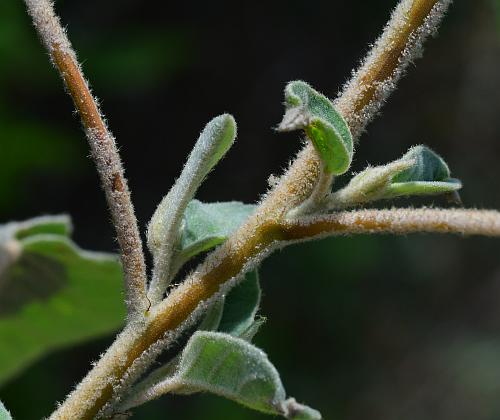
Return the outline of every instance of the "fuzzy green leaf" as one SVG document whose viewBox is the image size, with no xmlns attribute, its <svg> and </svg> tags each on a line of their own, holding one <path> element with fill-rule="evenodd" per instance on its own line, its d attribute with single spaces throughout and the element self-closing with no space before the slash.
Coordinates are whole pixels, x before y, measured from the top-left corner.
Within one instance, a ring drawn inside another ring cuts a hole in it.
<svg viewBox="0 0 500 420">
<path fill-rule="evenodd" d="M 235 140 L 237 128 L 234 118 L 228 114 L 223 114 L 211 120 L 205 127 L 199 137 L 178 180 L 169 192 L 162 200 L 151 219 L 148 228 L 148 245 L 153 255 L 157 252 L 165 241 L 171 241 L 177 239 L 170 237 L 173 231 L 177 232 L 179 220 L 185 208 L 193 197 L 203 180 L 229 149 Z"/>
<path fill-rule="evenodd" d="M 372 201 L 410 195 L 431 195 L 451 193 L 461 188 L 461 184 L 458 180 L 451 178 L 449 168 L 441 157 L 425 146 L 417 146 L 410 149 L 402 158 L 383 166 L 369 167 L 351 179 L 347 186 L 331 195 L 329 208 L 337 208 L 353 206 Z"/>
<path fill-rule="evenodd" d="M 225 397 L 253 409 L 270 414 L 282 415 L 287 418 L 300 419 L 321 419 L 321 415 L 316 411 L 296 403 L 294 399 L 286 399 L 285 391 L 278 373 L 263 351 L 243 340 L 227 334 L 197 331 L 191 338 L 182 353 L 178 370 L 172 378 L 167 379 L 168 387 L 172 392 L 181 393 L 208 392 Z"/>
<path fill-rule="evenodd" d="M 286 112 L 278 128 L 281 131 L 291 131 L 299 129 L 303 129 L 313 143 L 325 166 L 326 171 L 336 175 L 344 174 L 349 168 L 353 157 L 353 140 L 348 125 L 342 116 L 338 113 L 329 99 L 315 90 L 303 81 L 293 81 L 288 84 L 285 89 Z"/>
<path fill-rule="evenodd" d="M 229 291 L 226 297 L 222 317 L 218 330 L 238 337 L 250 328 L 254 322 L 256 314 L 260 304 L 261 292 L 258 273 L 257 271 L 253 271 L 246 274 L 243 280 Z"/>
<path fill-rule="evenodd" d="M 228 333 L 234 336 L 239 337 L 244 334 L 253 336 L 257 331 L 250 328 L 255 324 L 255 316 L 260 304 L 261 290 L 257 271 L 253 271 L 246 274 L 242 280 L 228 292 L 226 296 L 218 299 L 209 307 L 199 327 L 200 330 L 209 331 L 219 331 Z"/>
<path fill-rule="evenodd" d="M 217 331 L 219 327 L 222 317 L 224 309 L 225 298 L 221 297 L 213 302 L 207 310 L 205 314 L 203 319 L 198 328 L 199 330 L 208 331 Z"/>
<path fill-rule="evenodd" d="M 197 200 L 192 200 L 187 206 L 184 214 L 183 221 L 178 248 L 178 253 L 176 257 L 183 262 L 200 253 L 208 250 L 224 242 L 230 234 L 238 228 L 248 216 L 252 213 L 256 206 L 237 202 L 203 203 Z"/>
<path fill-rule="evenodd" d="M 43 217 L 20 223 L 10 223 L 0 227 L 0 383 L 10 378 L 36 359 L 53 350 L 109 333 L 121 327 L 125 314 L 121 293 L 122 285 L 122 268 L 115 255 L 96 253 L 80 250 L 67 236 L 72 229 L 68 217 Z"/>
<path fill-rule="evenodd" d="M 12 420 L 11 414 L 9 412 L 5 407 L 3 403 L 0 400 L 0 420 Z"/>
<path fill-rule="evenodd" d="M 385 196 L 387 198 L 406 195 L 434 195 L 454 192 L 460 189 L 462 185 L 460 181 L 456 179 L 450 178 L 450 171 L 448 166 L 442 158 L 430 149 L 421 145 L 411 148 L 400 160 L 402 161 L 413 162 L 411 166 L 395 175 L 391 181 L 391 185 L 386 189 Z"/>
</svg>

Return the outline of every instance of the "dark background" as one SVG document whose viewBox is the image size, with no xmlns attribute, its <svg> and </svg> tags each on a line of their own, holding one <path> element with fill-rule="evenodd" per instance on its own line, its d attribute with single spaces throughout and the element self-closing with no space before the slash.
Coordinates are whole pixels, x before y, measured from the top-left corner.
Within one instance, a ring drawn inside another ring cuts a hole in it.
<svg viewBox="0 0 500 420">
<path fill-rule="evenodd" d="M 199 191 L 198 198 L 205 201 L 239 200 L 255 203 L 266 190 L 268 175 L 281 173 L 301 144 L 296 134 L 282 135 L 271 130 L 281 118 L 284 83 L 299 78 L 334 97 L 384 25 L 396 0 L 363 1 L 171 2 L 57 0 L 57 7 L 119 144 L 140 223 L 144 227 L 161 197 L 168 191 L 203 125 L 216 114 L 231 112 L 239 124 L 238 141 Z M 264 294 L 261 312 L 269 320 L 256 339 L 281 373 L 287 392 L 321 411 L 326 419 L 487 420 L 500 419 L 500 287 L 499 242 L 491 239 L 417 235 L 397 238 L 364 236 L 331 239 L 289 248 L 267 259 L 261 270 Z M 500 32 L 493 2 L 456 0 L 437 38 L 428 42 L 424 59 L 417 61 L 359 145 L 352 170 L 396 159 L 414 144 L 425 143 L 447 158 L 454 175 L 464 181 L 462 200 L 467 207 L 500 208 L 499 180 L 500 132 Z M 0 222 L 25 219 L 40 214 L 69 213 L 74 220 L 76 241 L 85 249 L 116 250 L 113 230 L 79 122 L 57 76 L 38 41 L 20 0 L 0 1 Z M 112 342 L 111 336 L 51 354 L 0 389 L 0 397 L 19 420 L 46 417 L 88 370 L 90 362 Z M 258 419 L 266 417 L 215 396 L 167 397 L 136 410 L 136 419 Z M 442 206 L 438 198 L 422 202 Z"/>
</svg>

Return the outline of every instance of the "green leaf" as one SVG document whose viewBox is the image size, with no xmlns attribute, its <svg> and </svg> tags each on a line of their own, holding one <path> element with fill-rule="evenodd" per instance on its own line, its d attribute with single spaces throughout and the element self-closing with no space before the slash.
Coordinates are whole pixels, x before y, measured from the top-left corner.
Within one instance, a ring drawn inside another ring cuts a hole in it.
<svg viewBox="0 0 500 420">
<path fill-rule="evenodd" d="M 281 415 L 287 418 L 300 419 L 321 419 L 321 415 L 317 411 L 296 403 L 293 398 L 287 400 L 284 388 L 278 373 L 263 351 L 243 340 L 227 334 L 197 331 L 190 339 L 182 353 L 178 370 L 174 376 L 154 388 L 158 390 L 168 390 L 175 393 L 188 394 L 195 392 L 208 392 L 225 397 L 253 409 L 270 414 Z"/>
<path fill-rule="evenodd" d="M 339 208 L 353 206 L 376 200 L 385 199 L 408 195 L 432 195 L 456 192 L 462 186 L 459 180 L 451 178 L 449 168 L 441 157 L 425 146 L 417 146 L 412 148 L 401 158 L 386 165 L 375 167 L 370 167 L 353 177 L 347 186 L 331 195 L 329 204 L 329 208 Z"/>
<path fill-rule="evenodd" d="M 434 195 L 454 192 L 460 189 L 462 185 L 460 181 L 456 179 L 450 178 L 450 171 L 445 161 L 438 155 L 430 149 L 421 145 L 411 148 L 400 160 L 402 161 L 413 162 L 411 166 L 395 175 L 391 181 L 391 185 L 386 189 L 385 196 L 387 198 L 406 195 Z"/>
<path fill-rule="evenodd" d="M 122 268 L 115 255 L 82 251 L 67 236 L 72 229 L 69 220 L 66 216 L 38 218 L 26 222 L 6 224 L 0 227 L 0 383 L 4 382 L 43 355 L 58 348 L 74 344 L 109 333 L 122 327 L 125 316 L 122 295 Z"/>
<path fill-rule="evenodd" d="M 1 401 L 0 402 L 0 420 L 12 420 L 11 414 L 9 412 L 5 407 Z"/>
<path fill-rule="evenodd" d="M 208 331 L 216 331 L 219 327 L 223 315 L 225 299 L 226 298 L 222 297 L 214 301 L 207 310 L 203 319 L 198 328 L 199 330 Z"/>
<path fill-rule="evenodd" d="M 169 192 L 162 200 L 151 219 L 148 228 L 148 245 L 154 256 L 165 242 L 169 243 L 174 241 L 179 227 L 180 220 L 189 202 L 194 196 L 199 186 L 207 175 L 230 148 L 236 138 L 236 122 L 230 114 L 223 114 L 213 119 L 205 126 L 188 158 L 187 162 L 179 178 Z"/>
<path fill-rule="evenodd" d="M 260 304 L 261 292 L 258 273 L 257 271 L 253 271 L 246 274 L 243 280 L 229 291 L 226 297 L 221 321 L 219 325 L 218 330 L 238 337 L 250 328 L 254 322 L 256 314 Z"/>
<path fill-rule="evenodd" d="M 349 168 L 353 157 L 353 139 L 348 125 L 342 116 L 338 113 L 329 99 L 315 90 L 304 81 L 293 81 L 288 84 L 285 89 L 286 112 L 278 128 L 281 131 L 291 131 L 299 129 L 303 129 L 313 143 L 325 166 L 326 171 L 336 175 L 344 174 Z"/>
<path fill-rule="evenodd" d="M 237 229 L 254 210 L 257 206 L 237 202 L 203 203 L 197 200 L 192 200 L 187 206 L 184 214 L 178 249 L 177 259 L 183 262 L 200 253 L 208 250 L 224 242 L 231 233 Z"/>
<path fill-rule="evenodd" d="M 246 274 L 242 280 L 228 292 L 226 296 L 218 299 L 209 307 L 199 327 L 199 330 L 208 331 L 220 331 L 228 333 L 234 336 L 239 337 L 244 334 L 252 339 L 261 323 L 255 325 L 255 316 L 260 304 L 261 292 L 258 274 L 256 270 Z"/>
<path fill-rule="evenodd" d="M 61 216 L 50 216 L 46 217 L 44 216 L 35 218 L 23 223 L 17 223 L 15 237 L 20 240 L 38 234 L 50 234 L 64 236 L 70 236 L 72 229 L 71 222 L 68 216 L 63 215 Z"/>
</svg>

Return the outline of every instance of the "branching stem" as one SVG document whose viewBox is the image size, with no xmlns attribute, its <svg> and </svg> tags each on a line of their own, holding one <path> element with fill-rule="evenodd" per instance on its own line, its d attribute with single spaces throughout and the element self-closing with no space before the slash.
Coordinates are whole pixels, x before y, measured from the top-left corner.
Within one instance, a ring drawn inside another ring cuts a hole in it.
<svg viewBox="0 0 500 420">
<path fill-rule="evenodd" d="M 121 251 L 122 264 L 124 269 L 126 297 L 129 316 L 142 313 L 147 309 L 148 305 L 145 293 L 146 279 L 146 271 L 140 235 L 126 179 L 114 138 L 108 129 L 97 104 L 82 73 L 71 45 L 54 12 L 52 4 L 49 0 L 25 0 L 29 12 L 39 35 L 48 50 L 52 61 L 62 78 L 81 118 L 106 197 L 109 206 Z"/>
<path fill-rule="evenodd" d="M 298 241 L 329 233 L 333 234 L 342 227 L 347 234 L 348 216 L 326 216 L 320 221 L 311 218 L 301 223 L 286 221 L 286 214 L 309 197 L 317 185 L 320 175 L 320 161 L 313 147 L 308 145 L 298 155 L 294 162 L 248 221 L 221 246 L 214 251 L 182 284 L 172 291 L 166 299 L 151 308 L 143 323 L 137 326 L 129 325 L 86 377 L 53 414 L 52 419 L 92 419 L 114 396 L 115 386 L 122 383 L 135 361 L 161 340 L 185 325 L 197 308 L 215 295 L 233 279 L 256 265 L 275 247 L 290 241 Z M 25 0 L 39 33 L 68 88 L 82 117 L 110 205 L 122 250 L 127 281 L 127 293 L 130 302 L 143 302 L 145 276 L 142 249 L 123 173 L 114 142 L 105 125 L 78 66 L 74 55 L 48 0 Z M 421 43 L 437 26 L 451 0 L 401 0 L 384 31 L 365 61 L 335 103 L 337 109 L 347 121 L 355 139 L 380 108 L 407 66 L 418 54 Z M 390 224 L 390 218 L 398 214 L 386 214 L 382 220 L 372 215 L 372 225 L 367 222 L 369 213 L 363 213 L 365 218 L 353 219 L 352 234 L 361 232 L 362 219 L 366 221 L 365 231 L 388 231 L 403 232 L 403 222 Z M 438 218 L 438 224 L 427 223 L 427 229 L 434 231 L 464 231 L 464 226 L 438 212 L 425 214 Z M 476 225 L 476 233 L 488 232 L 492 226 L 480 228 Z M 494 231 L 498 230 L 497 214 L 487 214 L 495 220 Z M 410 231 L 410 226 L 417 226 L 409 223 L 405 226 Z"/>
</svg>

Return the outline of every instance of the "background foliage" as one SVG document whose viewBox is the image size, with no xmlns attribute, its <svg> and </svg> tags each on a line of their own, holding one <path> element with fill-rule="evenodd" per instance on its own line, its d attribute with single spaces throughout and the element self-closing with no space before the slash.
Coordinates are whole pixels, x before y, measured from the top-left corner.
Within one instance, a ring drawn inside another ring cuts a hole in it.
<svg viewBox="0 0 500 420">
<path fill-rule="evenodd" d="M 288 80 L 303 79 L 333 97 L 379 32 L 396 0 L 370 2 L 320 1 L 313 8 L 305 1 L 237 4 L 224 1 L 189 3 L 122 1 L 118 9 L 115 2 L 65 0 L 56 4 L 119 142 L 140 221 L 143 227 L 172 183 L 203 125 L 212 117 L 226 111 L 234 114 L 240 126 L 237 143 L 197 195 L 203 201 L 237 200 L 253 203 L 266 188 L 268 174 L 278 174 L 299 145 L 296 134 L 277 134 L 271 130 L 281 120 L 283 87 Z M 334 419 L 497 419 L 500 415 L 500 337 L 498 242 L 490 239 L 423 236 L 397 238 L 383 237 L 336 238 L 290 248 L 271 257 L 262 267 L 263 313 L 269 320 L 255 339 L 279 370 L 289 392 Z M 498 1 L 456 1 L 437 38 L 429 43 L 424 60 L 418 61 L 358 147 L 353 170 L 395 159 L 414 144 L 425 143 L 446 158 L 455 176 L 465 181 L 462 197 L 465 204 L 500 209 L 497 158 L 500 154 L 498 104 L 500 93 L 500 31 L 494 11 L 500 9 Z M 75 240 L 84 248 L 108 251 L 117 250 L 103 197 L 77 120 L 71 113 L 72 108 L 19 0 L 3 0 L 0 9 L 0 221 L 20 220 L 41 214 L 70 213 L 75 224 Z M 0 398 L 17 418 L 42 418 L 68 392 L 111 341 L 111 336 L 50 354 L 0 388 Z M 254 419 L 267 418 L 210 395 L 190 398 L 168 397 L 137 410 L 137 418 Z"/>
</svg>

